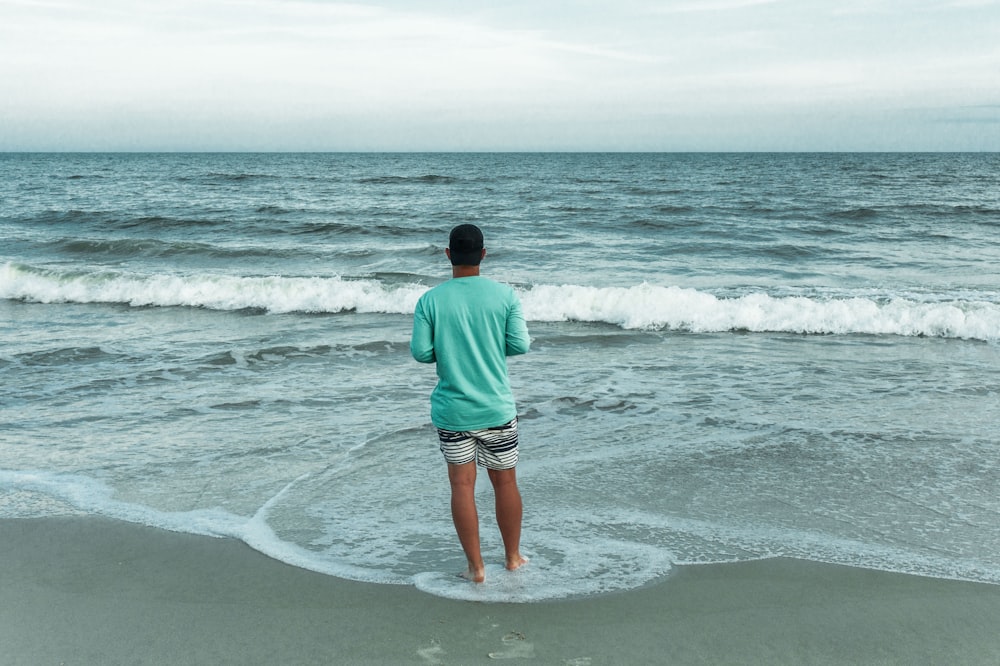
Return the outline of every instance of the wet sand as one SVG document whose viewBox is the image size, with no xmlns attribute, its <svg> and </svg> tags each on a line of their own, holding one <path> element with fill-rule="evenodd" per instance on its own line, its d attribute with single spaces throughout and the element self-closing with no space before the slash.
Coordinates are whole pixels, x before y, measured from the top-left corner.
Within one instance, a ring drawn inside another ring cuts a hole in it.
<svg viewBox="0 0 1000 666">
<path fill-rule="evenodd" d="M 357 583 L 298 569 L 263 556 L 238 541 L 180 534 L 97 518 L 0 520 L 0 664 L 476 664 L 510 659 L 542 664 L 961 664 L 1000 664 L 1000 586 L 932 579 L 784 559 L 727 565 L 680 567 L 667 579 L 638 590 L 581 599 L 524 604 L 500 604 L 454 601 L 430 596 L 411 587 Z"/>
</svg>

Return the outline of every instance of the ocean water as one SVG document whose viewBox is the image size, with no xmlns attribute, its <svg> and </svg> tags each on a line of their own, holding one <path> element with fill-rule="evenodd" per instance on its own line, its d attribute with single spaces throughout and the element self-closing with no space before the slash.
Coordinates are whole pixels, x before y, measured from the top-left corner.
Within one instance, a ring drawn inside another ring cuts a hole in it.
<svg viewBox="0 0 1000 666">
<path fill-rule="evenodd" d="M 672 567 L 782 556 L 939 577 L 1000 582 L 1000 154 L 5 154 L 0 166 L 0 517 L 97 514 L 183 532 L 234 537 L 279 560 L 336 576 L 375 583 L 415 585 L 431 594 L 480 600 L 535 601 L 632 589 L 668 575 Z M 505 573 L 485 474 L 479 486 L 488 582 L 478 587 L 454 578 L 465 564 L 450 521 L 446 474 L 428 415 L 434 368 L 413 362 L 407 351 L 413 306 L 423 291 L 451 275 L 442 251 L 452 225 L 478 223 L 486 233 L 485 276 L 514 285 L 522 298 L 533 340 L 532 353 L 509 361 L 522 430 L 523 549 L 532 562 L 517 573 Z"/>
</svg>

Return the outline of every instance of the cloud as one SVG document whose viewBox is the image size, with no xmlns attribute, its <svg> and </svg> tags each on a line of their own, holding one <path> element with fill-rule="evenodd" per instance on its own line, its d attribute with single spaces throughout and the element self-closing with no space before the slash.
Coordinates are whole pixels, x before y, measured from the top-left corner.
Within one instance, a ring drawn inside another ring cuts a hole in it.
<svg viewBox="0 0 1000 666">
<path fill-rule="evenodd" d="M 82 103 L 121 102 L 156 95 L 210 99 L 225 97 L 261 103 L 289 95 L 305 103 L 334 95 L 338 107 L 363 107 L 365 98 L 377 104 L 400 98 L 417 107 L 434 95 L 449 95 L 506 88 L 514 92 L 542 89 L 548 81 L 561 78 L 559 53 L 588 53 L 592 56 L 622 58 L 626 55 L 585 45 L 550 41 L 531 31 L 498 30 L 475 22 L 360 5 L 298 1 L 233 0 L 171 1 L 155 3 L 108 2 L 98 9 L 79 3 L 19 3 L 20 14 L 5 8 L 0 16 L 9 25 L 0 34 L 6 42 L 0 72 L 32 84 L 20 87 L 19 95 L 49 102 L 70 97 Z"/>
<path fill-rule="evenodd" d="M 714 12 L 725 12 L 778 3 L 783 0 L 705 0 L 700 2 L 666 3 L 655 10 L 661 13 L 691 13 Z"/>
<path fill-rule="evenodd" d="M 940 5 L 944 8 L 970 8 L 975 9 L 987 7 L 995 7 L 1000 6 L 1000 0 L 951 0 Z"/>
<path fill-rule="evenodd" d="M 977 105 L 964 107 L 941 109 L 936 111 L 935 122 L 945 123 L 966 124 L 1000 125 L 1000 104 L 993 105 Z"/>
<path fill-rule="evenodd" d="M 325 130 L 332 146 L 364 136 L 406 141 L 408 136 L 494 147 L 523 140 L 570 149 L 574 136 L 583 144 L 597 136 L 632 146 L 652 145 L 654 136 L 723 135 L 723 124 L 751 127 L 733 117 L 820 118 L 832 108 L 854 110 L 859 117 L 893 108 L 956 106 L 994 103 L 1000 55 L 989 19 L 996 3 L 983 0 L 844 0 L 833 5 L 812 0 L 675 0 L 671 2 L 534 0 L 488 3 L 483 0 L 384 0 L 378 4 L 313 0 L 102 0 L 0 0 L 0 123 L 10 135 L 122 138 L 141 146 L 144 135 L 165 146 L 173 139 L 212 141 L 218 136 L 244 147 L 267 139 L 269 148 L 302 144 Z"/>
</svg>

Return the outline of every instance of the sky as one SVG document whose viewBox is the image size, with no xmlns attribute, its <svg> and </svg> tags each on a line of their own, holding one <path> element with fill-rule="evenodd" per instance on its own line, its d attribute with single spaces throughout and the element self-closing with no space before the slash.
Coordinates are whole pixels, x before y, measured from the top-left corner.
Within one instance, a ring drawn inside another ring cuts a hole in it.
<svg viewBox="0 0 1000 666">
<path fill-rule="evenodd" d="M 1000 151 L 1000 0 L 505 0 L 395 0 L 348 2 L 317 0 L 0 0 L 0 151 Z"/>
</svg>

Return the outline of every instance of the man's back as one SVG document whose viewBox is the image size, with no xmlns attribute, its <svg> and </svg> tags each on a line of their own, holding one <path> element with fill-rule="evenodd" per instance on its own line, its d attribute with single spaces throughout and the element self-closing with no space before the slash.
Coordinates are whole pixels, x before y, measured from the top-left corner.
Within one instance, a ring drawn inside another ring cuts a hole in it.
<svg viewBox="0 0 1000 666">
<path fill-rule="evenodd" d="M 530 342 L 520 303 L 514 291 L 510 287 L 479 276 L 452 279 L 427 292 L 419 301 L 415 311 L 411 353 L 417 361 L 436 364 L 439 382 L 432 396 L 431 418 L 436 427 L 458 431 L 474 430 L 505 424 L 517 415 L 507 373 L 506 356 L 527 353 Z"/>
</svg>

